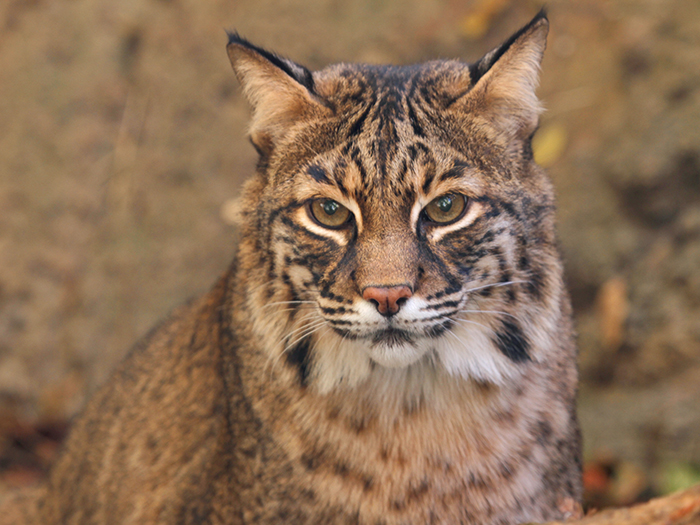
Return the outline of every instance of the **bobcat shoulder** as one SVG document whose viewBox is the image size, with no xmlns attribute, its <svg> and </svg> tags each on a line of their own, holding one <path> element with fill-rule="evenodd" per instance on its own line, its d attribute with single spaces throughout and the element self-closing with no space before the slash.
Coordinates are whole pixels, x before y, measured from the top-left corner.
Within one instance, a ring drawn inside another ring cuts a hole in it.
<svg viewBox="0 0 700 525">
<path fill-rule="evenodd" d="M 31 510 L 42 524 L 265 523 L 504 524 L 561 519 L 581 495 L 580 442 L 575 403 L 577 375 L 571 312 L 555 238 L 553 188 L 533 159 L 530 144 L 541 109 L 534 93 L 549 24 L 541 13 L 506 42 L 475 63 L 436 61 L 410 66 L 336 65 L 314 72 L 232 34 L 227 45 L 233 68 L 253 109 L 250 136 L 260 155 L 259 169 L 243 190 L 240 241 L 233 264 L 208 295 L 181 308 L 134 349 L 76 422 L 45 487 Z"/>
</svg>

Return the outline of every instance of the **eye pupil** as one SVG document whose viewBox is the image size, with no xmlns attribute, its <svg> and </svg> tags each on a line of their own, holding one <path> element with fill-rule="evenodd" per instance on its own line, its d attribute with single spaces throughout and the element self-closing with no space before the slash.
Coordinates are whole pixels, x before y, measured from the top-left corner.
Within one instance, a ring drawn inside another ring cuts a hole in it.
<svg viewBox="0 0 700 525">
<path fill-rule="evenodd" d="M 322 203 L 322 205 L 323 211 L 328 215 L 334 215 L 337 211 L 339 207 L 338 203 L 332 200 L 327 200 Z"/>
<path fill-rule="evenodd" d="M 438 199 L 436 204 L 440 210 L 444 213 L 448 213 L 452 207 L 453 201 L 452 196 L 447 195 Z"/>
</svg>

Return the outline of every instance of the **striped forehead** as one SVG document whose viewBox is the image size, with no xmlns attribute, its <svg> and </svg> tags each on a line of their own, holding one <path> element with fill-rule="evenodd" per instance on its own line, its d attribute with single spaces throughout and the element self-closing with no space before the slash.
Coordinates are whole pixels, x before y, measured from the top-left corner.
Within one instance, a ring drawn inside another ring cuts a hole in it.
<svg viewBox="0 0 700 525">
<path fill-rule="evenodd" d="M 352 185 L 354 192 L 361 194 L 381 194 L 387 191 L 395 191 L 392 187 L 398 182 L 402 182 L 401 188 L 406 188 L 405 176 L 411 160 L 408 156 L 407 146 L 416 140 L 415 132 L 411 123 L 411 113 L 408 97 L 410 92 L 411 78 L 400 68 L 387 68 L 392 74 L 363 75 L 363 80 L 372 83 L 367 99 L 353 108 L 345 144 L 340 153 L 338 174 L 343 177 L 339 182 Z"/>
<path fill-rule="evenodd" d="M 313 164 L 306 170 L 318 183 L 335 185 L 343 195 L 360 203 L 380 201 L 385 204 L 392 203 L 397 206 L 414 202 L 416 194 L 427 194 L 444 173 L 464 164 L 445 151 L 426 128 L 425 115 L 438 92 L 440 81 L 458 67 L 451 63 L 438 62 L 415 66 L 394 66 L 340 65 L 333 70 L 333 76 L 342 80 L 333 100 L 342 124 L 337 138 L 340 143 L 325 159 L 321 166 Z"/>
<path fill-rule="evenodd" d="M 334 155 L 322 164 L 312 164 L 306 169 L 307 175 L 322 186 L 336 188 L 344 198 L 371 205 L 378 202 L 395 207 L 411 206 L 418 195 L 429 195 L 446 182 L 451 183 L 469 171 L 469 165 L 465 162 L 447 155 L 436 153 L 433 149 L 421 141 L 411 140 L 408 144 L 402 143 L 397 144 L 391 157 L 387 158 L 384 166 L 380 166 L 376 159 L 376 145 L 371 143 L 350 143 L 336 151 Z"/>
</svg>

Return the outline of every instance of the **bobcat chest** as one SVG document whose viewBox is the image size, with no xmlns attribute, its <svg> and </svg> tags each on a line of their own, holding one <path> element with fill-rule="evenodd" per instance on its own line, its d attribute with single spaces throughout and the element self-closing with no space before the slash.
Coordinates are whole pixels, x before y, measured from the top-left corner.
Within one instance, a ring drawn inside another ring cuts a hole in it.
<svg viewBox="0 0 700 525">
<path fill-rule="evenodd" d="M 318 516 L 337 508 L 357 517 L 360 523 L 424 523 L 436 518 L 440 522 L 459 522 L 469 516 L 477 522 L 494 518 L 496 512 L 514 513 L 517 507 L 526 507 L 543 486 L 537 472 L 545 470 L 546 455 L 539 435 L 527 425 L 545 415 L 526 408 L 543 406 L 536 389 L 520 391 L 521 399 L 513 403 L 513 391 L 475 383 L 467 383 L 443 374 L 425 377 L 421 392 L 407 392 L 406 378 L 392 377 L 373 377 L 358 391 L 321 396 L 302 389 L 295 395 L 278 396 L 280 405 L 265 404 L 264 419 L 269 422 L 273 440 L 288 462 L 293 487 L 299 491 L 299 503 Z"/>
</svg>

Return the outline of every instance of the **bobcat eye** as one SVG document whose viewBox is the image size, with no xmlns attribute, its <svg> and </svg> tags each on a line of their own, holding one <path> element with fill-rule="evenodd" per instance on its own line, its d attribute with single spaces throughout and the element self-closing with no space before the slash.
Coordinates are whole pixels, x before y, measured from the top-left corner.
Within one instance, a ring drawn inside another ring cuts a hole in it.
<svg viewBox="0 0 700 525">
<path fill-rule="evenodd" d="M 344 226 L 350 219 L 351 213 L 346 207 L 331 199 L 315 199 L 307 205 L 308 212 L 312 219 L 324 227 L 332 229 L 338 229 Z"/>
<path fill-rule="evenodd" d="M 434 223 L 444 225 L 455 222 L 463 216 L 467 208 L 467 199 L 464 195 L 456 194 L 446 194 L 435 199 L 428 204 L 423 210 L 425 215 L 428 220 Z"/>
</svg>

